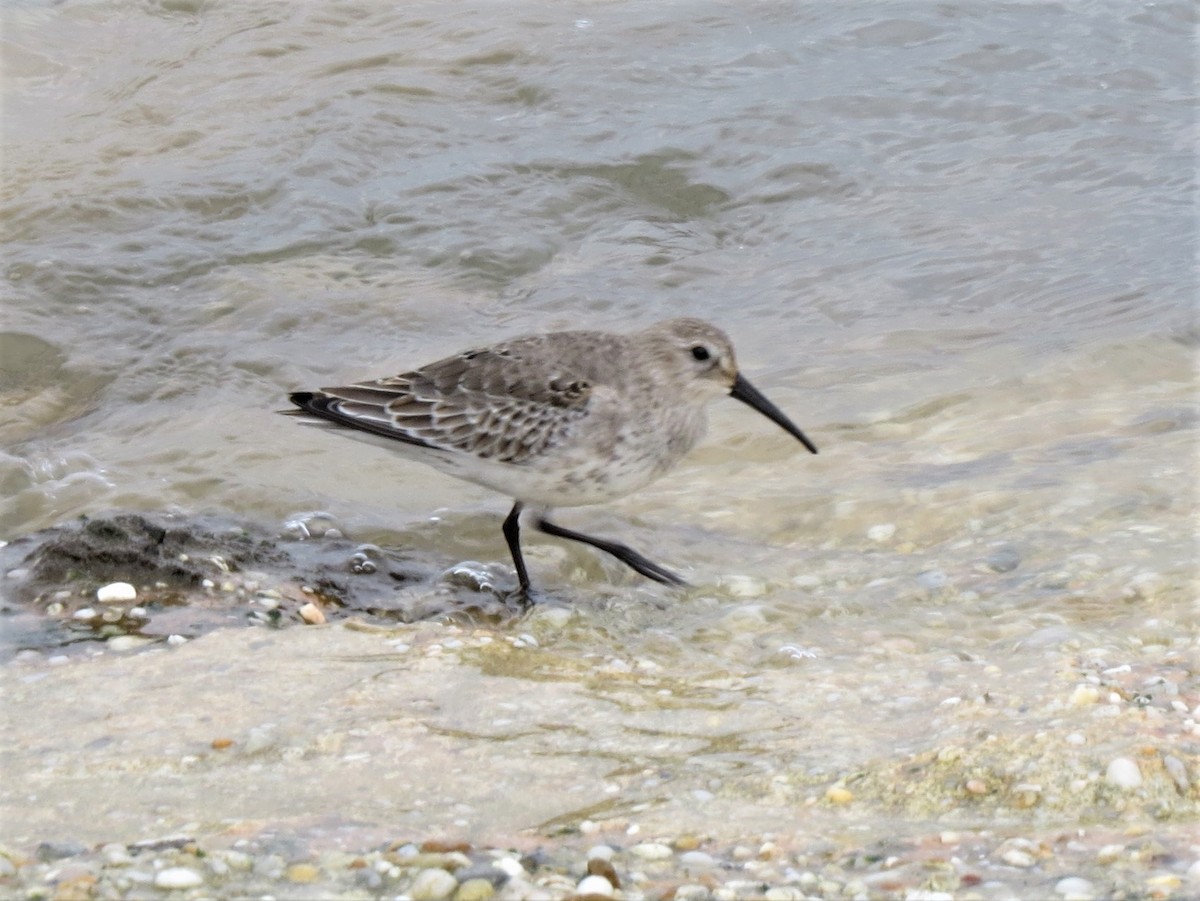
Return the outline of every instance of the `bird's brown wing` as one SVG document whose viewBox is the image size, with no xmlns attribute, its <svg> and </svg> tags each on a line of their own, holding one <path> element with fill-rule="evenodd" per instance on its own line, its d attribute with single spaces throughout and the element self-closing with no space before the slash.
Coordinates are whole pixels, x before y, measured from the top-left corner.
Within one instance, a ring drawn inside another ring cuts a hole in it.
<svg viewBox="0 0 1200 901">
<path fill-rule="evenodd" d="M 520 344 L 465 352 L 393 377 L 289 395 L 300 410 L 334 424 L 433 449 L 466 452 L 485 459 L 518 464 L 543 453 L 562 440 L 574 422 L 586 414 L 593 386 L 566 366 L 548 365 L 544 359 L 522 353 Z"/>
</svg>

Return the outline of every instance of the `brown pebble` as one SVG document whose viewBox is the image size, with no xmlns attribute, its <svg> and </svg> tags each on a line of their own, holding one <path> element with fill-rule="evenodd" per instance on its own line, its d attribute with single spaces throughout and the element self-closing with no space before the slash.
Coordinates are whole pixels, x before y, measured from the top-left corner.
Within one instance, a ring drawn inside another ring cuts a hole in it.
<svg viewBox="0 0 1200 901">
<path fill-rule="evenodd" d="M 347 864 L 347 869 L 361 869 L 367 867 L 368 865 L 366 860 L 360 857 L 356 857 Z"/>
<path fill-rule="evenodd" d="M 286 873 L 286 877 L 290 882 L 297 883 L 311 883 L 317 881 L 320 877 L 320 871 L 318 867 L 312 864 L 306 863 L 297 863 L 288 867 Z"/>
<path fill-rule="evenodd" d="M 95 876 L 87 874 L 59 883 L 56 887 L 53 897 L 53 901 L 90 901 L 93 897 L 93 890 L 97 880 Z"/>
<path fill-rule="evenodd" d="M 698 849 L 702 843 L 700 837 L 692 834 L 687 834 L 677 837 L 672 844 L 676 850 L 685 852 Z"/>
<path fill-rule="evenodd" d="M 313 603 L 309 602 L 302 606 L 298 612 L 301 618 L 308 624 L 322 624 L 326 622 L 325 616 L 320 607 Z"/>
<path fill-rule="evenodd" d="M 424 853 L 447 853 L 456 852 L 467 854 L 471 851 L 471 847 L 470 843 L 460 840 L 438 839 L 430 839 L 423 842 L 420 846 L 420 851 Z"/>
<path fill-rule="evenodd" d="M 825 799 L 834 804 L 846 804 L 854 800 L 853 792 L 844 787 L 838 786 L 832 786 L 825 791 Z"/>
<path fill-rule="evenodd" d="M 620 889 L 621 885 L 620 880 L 611 862 L 600 858 L 590 858 L 587 865 L 587 870 L 589 874 L 603 877 L 612 885 L 614 889 Z"/>
<path fill-rule="evenodd" d="M 220 737 L 212 740 L 211 747 L 215 750 L 222 750 L 231 746 L 235 743 L 232 739 L 225 737 Z"/>
</svg>

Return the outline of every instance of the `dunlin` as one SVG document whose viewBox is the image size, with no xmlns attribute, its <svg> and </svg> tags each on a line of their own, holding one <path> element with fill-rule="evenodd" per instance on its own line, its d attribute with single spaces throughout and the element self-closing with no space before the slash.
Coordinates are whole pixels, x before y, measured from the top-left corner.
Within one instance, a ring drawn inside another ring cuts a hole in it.
<svg viewBox="0 0 1200 901">
<path fill-rule="evenodd" d="M 513 497 L 515 502 L 502 527 L 524 597 L 529 595 L 530 582 L 519 542 L 521 511 L 530 506 L 536 527 L 549 535 L 582 542 L 612 555 L 647 578 L 666 584 L 684 584 L 678 576 L 624 545 L 566 529 L 547 520 L 549 508 L 603 503 L 638 490 L 668 472 L 704 436 L 708 401 L 727 393 L 773 420 L 815 454 L 818 450 L 798 428 L 738 372 L 731 342 L 721 330 L 696 318 L 677 318 L 626 335 L 597 331 L 569 331 L 522 337 L 464 352 L 397 376 L 289 395 L 298 409 L 285 411 L 309 422 L 400 451 L 439 470 Z"/>
</svg>

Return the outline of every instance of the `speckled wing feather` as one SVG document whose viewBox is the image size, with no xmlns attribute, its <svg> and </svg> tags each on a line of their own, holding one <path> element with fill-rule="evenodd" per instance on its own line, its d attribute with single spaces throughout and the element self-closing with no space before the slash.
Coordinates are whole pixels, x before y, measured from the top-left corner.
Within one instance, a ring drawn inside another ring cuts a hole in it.
<svg viewBox="0 0 1200 901">
<path fill-rule="evenodd" d="M 574 422 L 586 414 L 591 393 L 591 383 L 563 367 L 530 366 L 518 344 L 466 352 L 394 377 L 291 395 L 299 408 L 337 425 L 429 448 L 465 452 L 479 457 L 517 465 L 544 453 L 562 440 Z"/>
</svg>

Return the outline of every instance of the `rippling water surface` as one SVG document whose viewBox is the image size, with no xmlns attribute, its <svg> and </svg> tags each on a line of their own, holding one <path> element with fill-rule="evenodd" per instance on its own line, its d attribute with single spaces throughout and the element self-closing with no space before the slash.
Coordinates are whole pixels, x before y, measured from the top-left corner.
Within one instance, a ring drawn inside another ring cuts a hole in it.
<svg viewBox="0 0 1200 901">
<path fill-rule="evenodd" d="M 275 413 L 289 390 L 390 373 L 499 336 L 579 325 L 624 329 L 676 314 L 708 317 L 733 334 L 744 371 L 822 447 L 817 458 L 736 403 L 716 404 L 708 441 L 674 474 L 634 499 L 562 515 L 563 523 L 622 538 L 687 574 L 698 588 L 677 598 L 581 548 L 531 547 L 536 580 L 596 616 L 580 652 L 615 640 L 651 655 L 664 639 L 694 665 L 801 666 L 811 650 L 852 679 L 864 646 L 930 654 L 986 655 L 1035 635 L 1114 648 L 1131 636 L 1194 648 L 1195 283 L 1194 5 L 1176 2 L 691 4 L 25 2 L 4 11 L 3 307 L 0 337 L 0 535 L 10 538 L 86 513 L 115 508 L 221 510 L 279 525 L 301 511 L 327 509 L 349 534 L 445 562 L 507 559 L 497 526 L 508 501 L 367 446 L 305 431 Z"/>
</svg>

